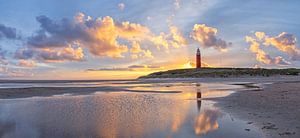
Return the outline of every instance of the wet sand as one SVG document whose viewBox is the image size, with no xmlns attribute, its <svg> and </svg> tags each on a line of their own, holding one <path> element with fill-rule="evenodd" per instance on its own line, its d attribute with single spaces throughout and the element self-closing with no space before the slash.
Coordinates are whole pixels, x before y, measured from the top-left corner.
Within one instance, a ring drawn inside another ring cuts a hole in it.
<svg viewBox="0 0 300 138">
<path fill-rule="evenodd" d="M 38 97 L 46 97 L 56 95 L 68 94 L 75 95 L 84 95 L 91 94 L 97 92 L 129 92 L 127 91 L 133 92 L 152 93 L 180 93 L 180 91 L 164 91 L 142 90 L 130 90 L 125 88 L 119 87 L 120 88 L 116 87 L 102 86 L 104 87 L 41 87 L 21 88 L 8 88 L 0 89 L 0 99 L 12 99 L 19 98 Z"/>
<path fill-rule="evenodd" d="M 0 88 L 0 99 L 28 98 L 29 97 L 45 97 L 49 96 L 65 94 L 80 95 L 91 94 L 95 92 L 118 92 L 123 91 L 128 92 L 163 93 L 178 93 L 182 90 L 174 91 L 167 91 L 139 90 L 135 90 L 129 89 L 135 87 L 134 85 L 148 84 L 175 83 L 181 82 L 186 83 L 217 83 L 215 82 L 229 84 L 254 82 L 261 83 L 273 81 L 279 82 L 282 81 L 300 81 L 300 77 L 288 76 L 276 76 L 274 77 L 252 77 L 230 78 L 182 78 L 160 79 L 143 79 L 133 80 L 125 82 L 129 80 L 125 80 L 124 79 L 125 83 L 121 83 L 117 80 L 111 81 L 111 83 L 104 86 L 98 86 L 86 87 L 82 86 L 78 87 L 78 86 L 71 85 L 67 87 L 61 86 L 63 87 L 46 87 L 42 85 L 37 87 L 19 88 Z M 105 82 L 107 81 L 97 80 L 92 81 L 88 80 L 77 81 L 75 80 L 57 80 L 59 81 L 51 80 L 0 80 L 0 83 L 5 84 L 10 84 L 18 83 L 25 84 L 38 83 L 42 84 L 45 83 L 49 85 L 59 83 L 63 84 L 83 82 Z"/>
<path fill-rule="evenodd" d="M 262 89 L 250 90 L 234 93 L 229 96 L 217 99 L 218 102 L 217 105 L 227 112 L 240 119 L 248 121 L 249 126 L 251 124 L 256 126 L 260 128 L 264 133 L 266 137 L 273 138 L 279 137 L 300 138 L 300 82 L 275 82 L 271 84 L 264 85 Z M 245 128 L 245 131 L 252 131 L 246 128 Z"/>
</svg>

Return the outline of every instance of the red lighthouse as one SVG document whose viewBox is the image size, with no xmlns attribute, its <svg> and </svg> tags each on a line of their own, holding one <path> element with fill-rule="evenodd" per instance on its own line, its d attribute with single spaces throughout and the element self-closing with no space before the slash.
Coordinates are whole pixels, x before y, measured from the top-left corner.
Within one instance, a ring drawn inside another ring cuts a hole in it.
<svg viewBox="0 0 300 138">
<path fill-rule="evenodd" d="M 201 68 L 201 55 L 199 47 L 197 50 L 196 57 L 196 68 L 199 69 Z"/>
</svg>

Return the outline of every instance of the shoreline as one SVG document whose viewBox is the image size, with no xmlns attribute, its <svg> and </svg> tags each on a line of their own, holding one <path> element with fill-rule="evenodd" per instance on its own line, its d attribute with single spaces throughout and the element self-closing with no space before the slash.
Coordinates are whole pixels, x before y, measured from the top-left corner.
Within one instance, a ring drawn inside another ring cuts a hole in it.
<svg viewBox="0 0 300 138">
<path fill-rule="evenodd" d="M 122 88 L 104 87 L 31 87 L 29 88 L 6 88 L 0 89 L 0 100 L 3 99 L 13 99 L 24 98 L 37 97 L 35 96 L 42 97 L 48 97 L 58 95 L 68 94 L 75 95 L 87 95 L 92 94 L 96 92 L 121 92 L 119 91 L 126 92 L 132 92 L 151 93 L 180 93 L 180 91 L 164 91 L 144 90 L 134 90 Z"/>
<path fill-rule="evenodd" d="M 136 86 L 125 87 L 123 86 L 114 87 L 116 86 L 100 86 L 78 87 L 71 86 L 69 87 L 50 87 L 39 86 L 37 87 L 32 87 L 0 88 L 0 99 L 28 98 L 37 96 L 41 97 L 45 97 L 64 94 L 81 95 L 91 94 L 95 92 L 121 92 L 119 91 L 128 92 L 133 92 L 156 93 L 177 93 L 181 91 L 164 91 L 142 90 L 133 90 L 129 88 Z M 126 84 L 130 85 L 150 83 L 152 84 L 163 83 L 194 83 L 223 83 L 229 85 L 243 85 L 251 83 L 282 82 L 300 82 L 300 77 L 292 76 L 273 76 L 271 77 L 248 77 L 226 78 L 181 78 L 173 79 L 175 78 L 147 79 L 137 79 L 130 82 L 122 83 L 120 84 Z M 6 83 L 34 83 L 37 81 L 21 81 L 17 80 L 16 82 L 12 81 Z M 64 81 L 61 83 L 70 83 Z M 112 84 L 118 84 L 117 81 Z M 81 82 L 80 80 L 75 82 Z M 83 80 L 82 82 L 87 82 Z M 50 82 L 55 82 L 54 80 Z M 57 81 L 60 82 L 62 81 Z"/>
<path fill-rule="evenodd" d="M 271 84 L 263 85 L 263 88 L 256 89 L 252 90 L 248 90 L 238 91 L 228 96 L 214 99 L 212 99 L 218 103 L 214 104 L 221 109 L 233 115 L 234 117 L 239 118 L 248 122 L 247 124 L 256 126 L 264 133 L 266 137 L 274 138 L 281 137 L 297 138 L 300 137 L 300 91 L 300 81 L 280 81 L 278 82 L 274 82 Z M 252 131 L 246 128 L 245 128 L 245 131 Z"/>
</svg>

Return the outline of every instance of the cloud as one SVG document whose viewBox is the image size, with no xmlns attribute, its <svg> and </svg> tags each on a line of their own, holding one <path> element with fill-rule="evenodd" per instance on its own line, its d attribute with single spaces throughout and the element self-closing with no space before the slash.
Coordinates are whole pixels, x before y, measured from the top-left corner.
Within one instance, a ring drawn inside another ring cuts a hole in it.
<svg viewBox="0 0 300 138">
<path fill-rule="evenodd" d="M 200 43 L 202 47 L 206 48 L 210 48 L 211 47 L 217 49 L 215 50 L 223 51 L 227 50 L 228 47 L 232 45 L 232 44 L 230 41 L 229 43 L 224 40 L 217 38 L 217 29 L 212 27 L 209 27 L 204 24 L 195 24 L 192 31 L 191 36 L 194 40 Z"/>
<path fill-rule="evenodd" d="M 153 65 L 130 65 L 130 66 L 118 68 L 118 67 L 106 68 L 90 69 L 85 70 L 87 71 L 142 71 L 153 70 L 157 70 L 162 69 L 162 67 Z"/>
<path fill-rule="evenodd" d="M 148 66 L 142 65 L 132 65 L 127 67 L 133 69 L 138 68 L 144 68 Z"/>
<path fill-rule="evenodd" d="M 40 23 L 42 28 L 40 33 L 30 39 L 28 44 L 33 47 L 41 48 L 46 47 L 66 47 L 71 44 L 77 44 L 88 49 L 92 55 L 103 57 L 103 56 L 114 57 L 122 57 L 121 53 L 127 52 L 127 48 L 126 45 L 119 44 L 117 41 L 117 37 L 133 37 L 135 32 L 134 27 L 140 27 L 137 25 L 132 26 L 125 23 L 124 25 L 120 24 L 116 24 L 112 18 L 107 16 L 108 17 L 94 19 L 81 13 L 80 13 L 74 18 L 77 20 L 73 21 L 67 19 L 63 19 L 57 22 L 53 21 L 47 17 L 43 16 L 36 17 Z M 130 31 L 129 35 L 121 32 L 126 29 Z M 46 33 L 51 34 L 47 37 Z"/>
<path fill-rule="evenodd" d="M 187 41 L 183 36 L 176 26 L 171 26 L 169 27 L 170 31 L 171 34 L 170 34 L 173 39 L 173 42 L 172 40 L 171 45 L 173 45 L 173 47 L 178 48 L 182 47 L 180 46 L 185 46 L 187 45 Z"/>
<path fill-rule="evenodd" d="M 40 60 L 48 62 L 61 62 L 66 60 L 69 61 L 81 61 L 85 58 L 84 57 L 83 51 L 81 47 L 75 48 L 71 47 L 67 47 L 62 49 L 57 50 L 53 49 L 45 49 L 35 52 L 39 52 L 37 54 L 37 59 Z"/>
<path fill-rule="evenodd" d="M 153 18 L 151 16 L 147 16 L 146 18 L 147 20 L 151 20 Z"/>
<path fill-rule="evenodd" d="M 134 71 L 132 69 L 126 68 L 101 68 L 97 69 L 88 69 L 85 71 Z"/>
<path fill-rule="evenodd" d="M 287 32 L 283 32 L 278 35 L 279 36 L 272 37 L 266 36 L 264 41 L 264 45 L 268 46 L 271 45 L 278 49 L 278 50 L 283 52 L 289 55 L 292 60 L 300 60 L 300 51 L 298 47 L 297 49 L 297 40 L 295 36 L 291 34 L 285 33 Z"/>
<path fill-rule="evenodd" d="M 174 5 L 176 10 L 180 9 L 180 5 L 181 7 L 180 2 L 182 0 L 174 0 Z"/>
<path fill-rule="evenodd" d="M 246 36 L 246 41 L 250 43 L 251 44 L 250 49 L 252 52 L 256 53 L 257 60 L 261 62 L 266 64 L 285 65 L 290 65 L 291 63 L 280 56 L 273 58 L 260 48 L 261 44 L 262 45 L 266 47 L 272 46 L 283 53 L 287 54 L 290 58 L 292 60 L 300 60 L 300 50 L 297 46 L 297 40 L 295 36 L 286 32 L 283 32 L 276 36 L 269 36 L 264 32 L 255 32 L 255 33 L 254 37 Z"/>
<path fill-rule="evenodd" d="M 153 58 L 152 52 L 150 50 L 146 50 L 142 49 L 141 48 L 139 43 L 135 41 L 133 41 L 132 44 L 132 46 L 130 50 L 131 54 L 131 58 L 133 59 L 142 58 Z"/>
<path fill-rule="evenodd" d="M 263 40 L 265 38 L 266 34 L 263 32 L 255 32 L 255 36 L 260 40 Z"/>
<path fill-rule="evenodd" d="M 27 45 L 28 47 L 35 48 L 48 48 L 50 47 L 55 48 L 66 47 L 64 46 L 68 45 L 68 41 L 64 39 L 64 36 L 57 34 L 59 35 L 54 35 L 50 37 L 47 34 L 46 36 L 47 32 L 44 30 L 40 30 L 33 36 L 28 38 Z"/>
<path fill-rule="evenodd" d="M 73 20 L 71 20 L 64 18 L 61 20 L 56 21 L 52 20 L 45 16 L 41 16 L 37 17 L 37 20 L 40 24 L 41 29 L 34 35 L 28 39 L 27 46 L 28 44 L 28 48 L 34 49 L 55 48 L 68 47 L 68 45 L 75 45 L 79 46 L 83 48 L 87 48 L 90 53 L 95 56 L 104 57 L 120 58 L 124 56 L 121 54 L 128 52 L 128 45 L 119 43 L 119 40 L 126 41 L 131 43 L 150 42 L 155 45 L 160 45 L 160 42 L 152 41 L 156 39 L 154 38 L 161 37 L 154 34 L 146 27 L 139 24 L 127 22 L 117 22 L 112 18 L 108 16 L 103 18 L 99 18 L 93 19 L 92 17 L 84 15 L 83 13 L 79 13 Z M 182 45 L 186 45 L 186 41 L 180 33 L 176 27 L 172 27 L 169 34 L 163 35 L 159 41 L 163 41 L 167 43 L 166 47 L 172 46 L 175 47 L 179 47 Z M 152 57 L 152 52 L 149 50 L 141 51 L 145 57 Z"/>
<path fill-rule="evenodd" d="M 148 68 L 153 69 L 157 69 L 162 68 L 160 66 L 150 65 L 130 65 L 132 66 L 128 66 L 128 68 L 133 69 L 143 69 Z"/>
<path fill-rule="evenodd" d="M 16 59 L 30 59 L 39 62 L 53 62 L 76 61 L 83 61 L 87 54 L 98 57 L 123 58 L 126 53 L 130 52 L 131 59 L 148 58 L 153 58 L 152 52 L 153 48 L 148 48 L 153 46 L 160 50 L 163 46 L 167 51 L 170 47 L 179 48 L 187 45 L 187 41 L 176 26 L 169 26 L 169 33 L 162 32 L 158 35 L 154 34 L 149 28 L 140 24 L 128 22 L 129 21 L 120 22 L 116 21 L 111 17 L 107 16 L 102 18 L 93 18 L 82 13 L 78 13 L 73 19 L 64 18 L 60 20 L 53 20 L 44 15 L 36 17 L 36 19 L 40 25 L 40 29 L 34 34 L 28 38 L 25 46 L 16 51 L 15 56 Z M 147 49 L 141 46 L 147 45 Z"/>
<path fill-rule="evenodd" d="M 35 61 L 31 60 L 20 60 L 18 64 L 19 66 L 23 67 L 27 67 L 31 68 L 36 66 L 36 65 Z"/>
<path fill-rule="evenodd" d="M 77 47 L 77 48 L 69 46 L 69 47 L 62 48 L 58 49 L 51 48 L 35 49 L 20 49 L 15 53 L 15 57 L 18 59 L 31 59 L 36 60 L 42 62 L 55 62 L 74 61 L 83 61 L 84 59 L 83 49 L 81 47 Z"/>
<path fill-rule="evenodd" d="M 37 17 L 37 20 L 40 24 L 41 28 L 36 35 L 29 38 L 28 43 L 28 47 L 33 48 L 49 48 L 68 47 L 68 45 L 73 45 L 75 44 L 82 47 L 87 48 L 92 55 L 103 57 L 111 57 L 116 58 L 123 57 L 121 53 L 127 52 L 128 50 L 127 46 L 123 44 L 118 44 L 120 43 L 116 40 L 120 38 L 128 40 L 135 40 L 135 38 L 142 38 L 144 34 L 148 32 L 147 28 L 140 25 L 127 22 L 120 23 L 116 22 L 109 16 L 102 18 L 98 18 L 94 19 L 81 13 L 79 13 L 73 21 L 65 18 L 59 21 L 54 21 L 45 16 L 41 16 Z"/>
<path fill-rule="evenodd" d="M 125 4 L 123 3 L 119 3 L 118 6 L 119 10 L 123 11 L 125 8 Z"/>
<path fill-rule="evenodd" d="M 27 78 L 32 76 L 35 75 L 27 70 L 22 70 L 18 68 L 12 68 L 4 67 L 0 67 L 0 77 L 2 78 L 6 78 L 11 79 L 11 77 L 22 77 Z"/>
<path fill-rule="evenodd" d="M 176 26 L 169 25 L 169 30 L 170 32 L 166 34 L 167 33 L 161 32 L 160 35 L 154 36 L 150 38 L 150 41 L 154 43 L 159 50 L 161 46 L 162 47 L 168 50 L 170 48 L 168 47 L 180 48 L 186 46 L 188 42 L 187 41 L 186 39 L 181 33 Z"/>
<path fill-rule="evenodd" d="M 143 51 L 141 48 L 139 43 L 135 41 L 132 43 L 132 46 L 130 50 L 130 52 L 135 54 L 139 53 Z"/>
<path fill-rule="evenodd" d="M 11 27 L 8 27 L 2 24 L 0 24 L 0 40 L 2 38 L 13 39 L 17 39 L 16 29 Z"/>
<path fill-rule="evenodd" d="M 265 64 L 278 65 L 290 65 L 291 63 L 282 58 L 283 57 L 278 56 L 274 58 L 273 58 L 263 50 L 260 47 L 260 43 L 258 41 L 263 38 L 259 37 L 258 38 L 258 40 L 252 37 L 248 36 L 245 37 L 246 41 L 246 42 L 250 43 L 250 51 L 256 54 L 256 60 L 260 62 Z M 256 36 L 260 36 L 259 34 L 263 34 L 261 33 L 256 33 Z"/>
<path fill-rule="evenodd" d="M 0 64 L 5 65 L 9 64 L 8 63 L 8 62 L 6 58 L 7 51 L 2 49 L 0 46 Z"/>
</svg>

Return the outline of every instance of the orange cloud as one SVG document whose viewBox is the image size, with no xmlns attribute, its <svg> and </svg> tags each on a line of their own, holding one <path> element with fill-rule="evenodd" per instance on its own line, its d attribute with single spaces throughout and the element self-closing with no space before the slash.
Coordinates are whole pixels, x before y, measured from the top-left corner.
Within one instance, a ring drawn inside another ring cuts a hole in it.
<svg viewBox="0 0 300 138">
<path fill-rule="evenodd" d="M 226 51 L 229 46 L 231 46 L 231 43 L 227 43 L 227 42 L 221 39 L 216 37 L 218 30 L 215 28 L 206 26 L 205 24 L 195 24 L 193 30 L 192 34 L 191 32 L 191 37 L 195 40 L 200 43 L 202 47 L 207 48 L 213 47 L 214 48 L 220 51 Z"/>
<path fill-rule="evenodd" d="M 178 29 L 176 26 L 171 26 L 170 24 L 169 29 L 170 32 L 168 34 L 161 32 L 160 35 L 157 36 L 153 35 L 152 37 L 151 35 L 149 40 L 154 43 L 157 47 L 159 50 L 161 46 L 162 47 L 167 50 L 171 47 L 178 48 L 179 48 L 183 47 L 187 45 L 187 41 L 186 39 Z"/>
<path fill-rule="evenodd" d="M 84 40 L 84 39 L 79 41 L 82 45 L 83 46 L 88 48 L 90 52 L 94 55 L 103 57 L 106 56 L 116 58 L 124 57 L 121 54 L 128 51 L 128 49 L 126 45 L 120 44 L 118 43 L 117 38 L 120 36 L 118 28 L 115 23 L 113 19 L 111 17 L 107 16 L 102 19 L 99 18 L 95 20 L 93 20 L 94 24 L 94 28 L 87 28 L 86 32 L 88 32 L 89 39 L 93 39 L 91 40 Z M 81 24 L 81 26 L 85 26 L 85 24 L 92 20 L 88 18 L 87 17 L 85 22 Z"/>
<path fill-rule="evenodd" d="M 291 34 L 285 33 L 287 32 L 283 32 L 277 36 L 273 37 L 266 36 L 265 38 L 264 45 L 268 46 L 271 45 L 277 48 L 278 50 L 288 54 L 292 59 L 293 60 L 299 60 L 300 58 L 300 51 L 297 47 L 297 40 L 295 36 Z"/>
<path fill-rule="evenodd" d="M 40 30 L 35 34 L 28 38 L 25 49 L 24 47 L 16 51 L 15 56 L 16 59 L 27 60 L 32 60 L 36 62 L 56 62 L 77 61 L 81 61 L 85 60 L 86 55 L 90 54 L 97 57 L 123 58 L 128 55 L 133 59 L 150 58 L 154 58 L 153 54 L 154 48 L 150 46 L 160 49 L 162 48 L 166 50 L 161 52 L 167 52 L 171 48 L 180 48 L 188 45 L 188 41 L 176 26 L 172 25 L 169 25 L 169 32 L 162 32 L 158 35 L 154 33 L 147 27 L 140 24 L 128 22 L 129 21 L 121 22 L 116 21 L 111 17 L 107 16 L 102 18 L 93 18 L 82 13 L 78 13 L 73 19 L 69 19 L 65 18 L 60 20 L 53 20 L 45 16 L 40 16 L 36 18 L 40 25 Z"/>
<path fill-rule="evenodd" d="M 278 56 L 274 58 L 273 58 L 263 50 L 260 47 L 260 46 L 259 42 L 255 39 L 249 36 L 245 36 L 246 42 L 250 43 L 250 51 L 256 54 L 256 60 L 260 62 L 265 64 L 282 65 L 287 65 L 292 64 L 290 63 L 284 59 L 282 57 Z"/>
<path fill-rule="evenodd" d="M 173 41 L 172 40 L 171 45 L 173 45 L 173 47 L 178 48 L 183 47 L 181 46 L 185 46 L 187 45 L 187 41 L 183 36 L 176 26 L 170 26 L 169 28 L 170 30 L 171 35 L 170 33 L 171 37 L 172 35 Z"/>
<path fill-rule="evenodd" d="M 41 30 L 35 35 L 29 38 L 28 43 L 28 47 L 33 48 L 31 49 L 45 48 L 49 49 L 56 48 L 68 47 L 68 45 L 75 45 L 83 48 L 87 48 L 89 52 L 93 55 L 101 57 L 106 57 L 119 58 L 124 56 L 122 54 L 128 51 L 128 45 L 119 43 L 118 39 L 122 39 L 128 41 L 140 41 L 144 39 L 148 34 L 149 30 L 148 28 L 138 24 L 127 22 L 115 22 L 114 19 L 108 16 L 102 18 L 98 18 L 94 19 L 92 17 L 84 15 L 83 13 L 78 13 L 74 18 L 74 22 L 73 20 L 63 19 L 59 21 L 53 21 L 45 16 L 40 16 L 36 18 L 41 25 Z"/>
<path fill-rule="evenodd" d="M 263 40 L 265 38 L 266 34 L 263 32 L 255 32 L 255 36 L 260 40 Z"/>
<path fill-rule="evenodd" d="M 146 27 L 139 24 L 127 22 L 122 22 L 121 24 L 117 23 L 116 22 L 116 26 L 118 30 L 119 37 L 122 38 L 129 40 L 138 40 L 140 41 L 147 38 L 145 37 L 150 34 L 150 30 Z"/>
<path fill-rule="evenodd" d="M 82 48 L 87 48 L 90 53 L 95 56 L 104 57 L 108 57 L 117 58 L 124 57 L 123 54 L 129 51 L 129 49 L 133 50 L 138 47 L 129 48 L 128 43 L 139 43 L 137 44 L 145 43 L 148 45 L 154 45 L 158 48 L 163 47 L 167 49 L 172 46 L 172 47 L 177 48 L 187 45 L 187 41 L 180 32 L 177 27 L 173 26 L 169 26 L 169 33 L 160 33 L 160 35 L 156 35 L 147 27 L 139 24 L 127 22 L 117 22 L 112 18 L 108 16 L 101 18 L 93 18 L 82 13 L 78 13 L 74 18 L 74 20 L 63 19 L 59 21 L 54 21 L 45 16 L 41 16 L 37 17 L 38 22 L 41 24 L 41 28 L 39 32 L 28 39 L 28 49 L 47 49 L 68 47 L 70 45 L 75 45 Z M 148 49 L 144 51 L 141 47 L 140 53 L 145 57 L 152 58 L 152 52 Z M 136 55 L 132 55 L 132 57 L 137 58 L 141 56 Z M 121 39 L 124 44 L 120 43 Z"/>
<path fill-rule="evenodd" d="M 143 51 L 140 47 L 140 44 L 138 42 L 134 41 L 133 43 L 132 41 L 132 46 L 130 50 L 130 52 L 135 54 L 139 53 Z"/>
<path fill-rule="evenodd" d="M 152 52 L 149 50 L 145 50 L 141 49 L 140 44 L 138 42 L 134 41 L 132 42 L 132 46 L 130 50 L 132 59 L 143 58 L 153 58 Z"/>
<path fill-rule="evenodd" d="M 151 41 L 156 45 L 159 50 L 161 45 L 163 47 L 166 49 L 170 48 L 169 47 L 169 43 L 166 38 L 167 36 L 163 33 L 161 33 L 161 34 L 157 36 L 151 37 L 150 41 Z"/>
<path fill-rule="evenodd" d="M 246 36 L 246 42 L 248 42 L 251 44 L 250 47 L 250 51 L 257 54 L 256 55 L 256 59 L 261 62 L 265 64 L 285 65 L 290 65 L 291 63 L 287 61 L 283 58 L 280 56 L 273 58 L 260 48 L 261 44 L 265 46 L 273 46 L 280 51 L 289 55 L 292 60 L 299 60 L 300 58 L 300 51 L 297 47 L 297 41 L 295 36 L 294 35 L 283 32 L 277 36 L 273 37 L 269 36 L 264 32 L 255 32 L 255 36 L 254 37 Z"/>
</svg>

